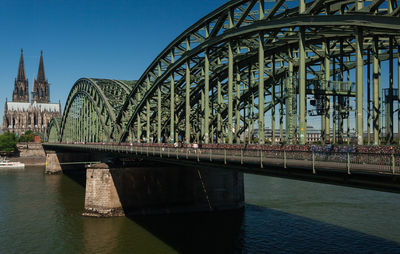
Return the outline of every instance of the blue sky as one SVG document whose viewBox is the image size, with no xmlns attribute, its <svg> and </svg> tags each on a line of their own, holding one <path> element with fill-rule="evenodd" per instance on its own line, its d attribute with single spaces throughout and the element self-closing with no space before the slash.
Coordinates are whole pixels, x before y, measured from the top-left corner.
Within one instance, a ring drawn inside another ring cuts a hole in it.
<svg viewBox="0 0 400 254">
<path fill-rule="evenodd" d="M 148 1 L 110 0 L 77 1 L 67 0 L 1 0 L 0 5 L 0 29 L 2 33 L 0 41 L 0 82 L 1 86 L 0 105 L 0 117 L 2 122 L 6 97 L 11 100 L 15 78 L 17 74 L 20 49 L 24 48 L 24 56 L 26 73 L 31 90 L 33 77 L 37 75 L 40 53 L 43 48 L 46 77 L 51 84 L 51 101 L 56 102 L 61 101 L 63 106 L 70 90 L 75 81 L 82 77 L 107 78 L 115 79 L 132 80 L 138 79 L 155 57 L 174 39 L 186 29 L 205 15 L 227 2 L 226 0 L 209 0 L 193 1 L 175 0 L 171 1 L 159 0 Z"/>
<path fill-rule="evenodd" d="M 84 77 L 103 78 L 130 80 L 138 79 L 155 57 L 174 39 L 186 29 L 205 15 L 227 2 L 227 0 L 209 0 L 193 1 L 175 0 L 171 1 L 161 0 L 146 1 L 124 0 L 98 0 L 86 1 L 64 0 L 1 0 L 0 5 L 0 28 L 3 33 L 0 42 L 0 83 L 1 87 L 0 104 L 0 121 L 2 121 L 6 97 L 11 101 L 14 82 L 17 72 L 20 50 L 24 49 L 25 68 L 31 90 L 33 77 L 37 75 L 40 53 L 43 48 L 46 76 L 51 84 L 51 102 L 61 101 L 63 107 L 71 87 L 77 79 Z M 387 68 L 383 63 L 382 87 L 387 87 Z M 319 128 L 320 118 L 309 117 L 309 124 Z M 364 81 L 366 84 L 366 68 L 364 67 Z M 354 72 L 352 71 L 351 80 L 354 81 Z M 397 75 L 395 75 L 395 88 L 397 85 Z M 355 121 L 353 112 L 350 120 Z M 366 93 L 363 101 L 366 103 Z M 269 120 L 265 126 L 270 126 Z"/>
</svg>

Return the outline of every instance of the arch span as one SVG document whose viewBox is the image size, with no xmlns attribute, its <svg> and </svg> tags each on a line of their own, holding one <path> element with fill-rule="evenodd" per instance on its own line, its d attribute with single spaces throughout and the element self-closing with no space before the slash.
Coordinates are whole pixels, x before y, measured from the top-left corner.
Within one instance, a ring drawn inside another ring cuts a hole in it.
<svg viewBox="0 0 400 254">
<path fill-rule="evenodd" d="M 368 137 L 368 142 L 379 143 L 382 129 L 380 122 L 382 111 L 381 100 L 385 101 L 385 125 L 387 141 L 393 142 L 393 101 L 397 100 L 394 83 L 395 71 L 400 78 L 400 68 L 394 68 L 395 60 L 399 67 L 400 31 L 400 6 L 398 1 L 391 0 L 373 1 L 346 1 L 304 0 L 296 1 L 232 0 L 205 16 L 182 33 L 163 50 L 148 67 L 136 83 L 105 80 L 83 79 L 76 81 L 68 99 L 60 130 L 61 140 L 110 141 L 174 142 L 180 140 L 187 142 L 220 143 L 247 143 L 284 142 L 304 144 L 309 141 L 307 133 L 308 121 L 318 118 L 321 128 L 319 135 L 323 142 L 344 142 L 345 134 L 348 140 L 355 137 L 358 144 L 363 144 L 365 126 L 364 119 L 367 118 L 368 133 L 373 132 L 373 140 Z M 381 71 L 380 67 L 384 62 L 387 66 L 388 82 L 382 88 L 387 90 L 385 97 L 381 98 Z M 350 121 L 350 114 L 353 110 L 355 117 Z"/>
<path fill-rule="evenodd" d="M 339 125 L 338 138 L 343 138 L 345 118 L 349 118 L 349 109 L 355 110 L 358 120 L 348 124 L 347 129 L 355 128 L 358 143 L 362 145 L 364 128 L 363 95 L 366 81 L 363 77 L 364 65 L 371 66 L 374 59 L 379 62 L 387 60 L 392 64 L 398 53 L 400 29 L 399 6 L 397 1 L 354 2 L 350 1 L 284 1 L 268 2 L 261 0 L 238 0 L 229 2 L 206 16 L 189 28 L 166 47 L 149 66 L 137 82 L 116 118 L 120 142 L 135 139 L 153 140 L 159 142 L 180 140 L 203 142 L 250 142 L 256 131 L 259 144 L 266 142 L 264 130 L 266 109 L 271 111 L 270 126 L 285 125 L 286 132 L 280 139 L 303 144 L 307 142 L 307 115 L 317 114 L 321 119 L 321 136 L 326 143 L 332 139 L 330 132 L 333 117 L 334 125 Z M 320 104 L 318 108 L 310 110 L 309 96 Z M 380 132 L 376 120 L 380 116 L 374 116 L 374 132 Z M 275 128 L 271 129 L 271 141 L 276 142 Z M 276 111 L 281 115 L 276 123 Z M 333 114 L 333 110 L 340 112 L 337 116 Z M 240 135 L 247 129 L 247 136 Z M 390 120 L 393 124 L 393 113 Z M 334 110 L 330 104 L 335 104 Z"/>
<path fill-rule="evenodd" d="M 125 101 L 134 82 L 132 81 L 121 81 L 104 79 L 80 78 L 73 86 L 68 97 L 61 122 L 59 134 L 62 142 L 106 142 L 114 141 L 114 137 L 111 135 L 117 114 Z"/>
</svg>

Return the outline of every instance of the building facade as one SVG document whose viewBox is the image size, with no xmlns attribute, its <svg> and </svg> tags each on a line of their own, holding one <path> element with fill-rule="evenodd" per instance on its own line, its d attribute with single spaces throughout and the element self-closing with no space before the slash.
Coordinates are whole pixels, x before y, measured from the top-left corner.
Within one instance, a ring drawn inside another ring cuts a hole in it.
<svg viewBox="0 0 400 254">
<path fill-rule="evenodd" d="M 49 84 L 45 76 L 43 57 L 43 52 L 41 52 L 38 73 L 36 78 L 34 78 L 32 92 L 32 98 L 30 102 L 29 97 L 29 89 L 28 80 L 26 79 L 23 55 L 22 49 L 19 63 L 18 74 L 14 82 L 14 89 L 11 102 L 6 99 L 3 121 L 3 126 L 2 130 L 5 132 L 12 132 L 20 135 L 29 130 L 39 133 L 45 133 L 51 119 L 55 117 L 61 117 L 61 103 L 50 103 L 50 93 Z"/>
</svg>

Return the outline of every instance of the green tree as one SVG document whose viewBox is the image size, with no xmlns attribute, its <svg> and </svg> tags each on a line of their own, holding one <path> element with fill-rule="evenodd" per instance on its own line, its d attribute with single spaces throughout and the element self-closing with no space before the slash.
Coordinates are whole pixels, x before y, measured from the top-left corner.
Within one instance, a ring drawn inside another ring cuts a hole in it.
<svg viewBox="0 0 400 254">
<path fill-rule="evenodd" d="M 17 139 L 14 133 L 11 133 L 7 132 L 0 135 L 0 151 L 8 153 L 12 152 L 16 150 Z"/>
<path fill-rule="evenodd" d="M 33 142 L 34 140 L 34 138 L 35 134 L 30 130 L 28 130 L 28 131 L 24 133 L 24 134 L 19 137 L 19 142 Z"/>
</svg>

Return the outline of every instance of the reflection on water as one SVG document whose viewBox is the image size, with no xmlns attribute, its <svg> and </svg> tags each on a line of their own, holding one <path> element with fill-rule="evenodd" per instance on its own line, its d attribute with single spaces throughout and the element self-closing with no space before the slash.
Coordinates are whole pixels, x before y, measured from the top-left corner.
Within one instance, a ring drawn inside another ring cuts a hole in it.
<svg viewBox="0 0 400 254">
<path fill-rule="evenodd" d="M 396 219 L 400 211 L 397 194 L 382 193 L 348 188 L 249 175 L 245 179 L 247 204 L 244 211 L 212 213 L 124 217 L 103 219 L 83 217 L 84 187 L 65 175 L 45 176 L 41 168 L 30 168 L 22 172 L 12 172 L 0 173 L 0 253 L 266 253 L 322 253 L 400 253 L 400 227 Z M 393 226 L 383 229 L 389 222 Z"/>
</svg>

